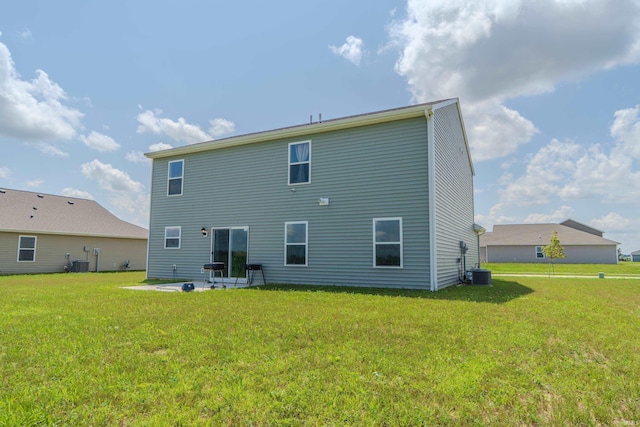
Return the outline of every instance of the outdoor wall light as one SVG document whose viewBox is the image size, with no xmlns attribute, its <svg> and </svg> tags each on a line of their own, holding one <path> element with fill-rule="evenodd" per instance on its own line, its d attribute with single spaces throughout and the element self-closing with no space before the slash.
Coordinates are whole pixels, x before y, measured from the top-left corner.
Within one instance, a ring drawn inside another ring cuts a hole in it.
<svg viewBox="0 0 640 427">
<path fill-rule="evenodd" d="M 208 233 L 206 228 L 204 227 L 202 227 L 201 232 L 202 236 L 205 237 L 206 237 Z"/>
</svg>

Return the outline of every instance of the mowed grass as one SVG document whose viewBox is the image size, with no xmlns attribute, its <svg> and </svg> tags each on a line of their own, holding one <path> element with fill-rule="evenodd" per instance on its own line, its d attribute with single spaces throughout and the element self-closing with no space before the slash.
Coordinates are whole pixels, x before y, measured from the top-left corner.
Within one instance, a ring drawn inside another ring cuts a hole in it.
<svg viewBox="0 0 640 427">
<path fill-rule="evenodd" d="M 640 421 L 640 280 L 543 278 L 533 277 L 494 279 L 492 286 L 465 286 L 449 288 L 438 293 L 367 289 L 278 286 L 239 290 L 170 293 L 121 289 L 144 282 L 144 272 L 0 276 L 0 426 L 58 425 L 101 426 L 197 425 L 246 426 L 289 425 L 293 426 L 540 425 L 638 425 Z"/>
<path fill-rule="evenodd" d="M 481 268 L 490 270 L 496 274 L 542 274 L 546 275 L 550 272 L 556 275 L 569 275 L 598 277 L 599 273 L 605 273 L 605 276 L 623 276 L 636 277 L 640 279 L 640 262 L 621 262 L 617 264 L 562 264 L 554 263 L 551 269 L 548 263 L 483 263 Z"/>
</svg>

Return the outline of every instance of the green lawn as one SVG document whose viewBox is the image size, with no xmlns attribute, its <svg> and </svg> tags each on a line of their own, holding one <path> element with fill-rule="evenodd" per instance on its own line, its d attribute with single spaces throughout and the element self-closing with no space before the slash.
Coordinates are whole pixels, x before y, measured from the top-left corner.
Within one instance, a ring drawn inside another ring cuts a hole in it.
<svg viewBox="0 0 640 427">
<path fill-rule="evenodd" d="M 637 276 L 640 279 L 640 262 L 621 262 L 618 264 L 553 264 L 553 270 L 556 275 L 576 275 L 593 276 L 597 277 L 600 272 L 605 273 L 605 277 L 609 275 Z M 547 274 L 549 270 L 549 263 L 483 263 L 481 267 L 492 271 L 492 273 L 501 274 L 506 274 L 510 273 L 517 274 Z"/>
<path fill-rule="evenodd" d="M 169 293 L 121 289 L 144 281 L 144 272 L 0 276 L 0 426 L 59 425 L 87 426 L 212 425 L 244 426 L 289 425 L 332 426 L 501 425 L 591 425 L 640 426 L 640 280 L 516 277 L 493 280 L 493 286 L 453 287 L 437 293 L 367 289 L 278 286 L 239 290 Z"/>
</svg>

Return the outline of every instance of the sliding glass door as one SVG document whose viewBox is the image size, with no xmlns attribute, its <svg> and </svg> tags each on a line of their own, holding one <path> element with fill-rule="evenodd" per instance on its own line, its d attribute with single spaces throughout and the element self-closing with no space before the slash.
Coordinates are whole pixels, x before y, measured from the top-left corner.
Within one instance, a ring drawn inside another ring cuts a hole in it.
<svg viewBox="0 0 640 427">
<path fill-rule="evenodd" d="M 212 246 L 213 262 L 222 262 L 226 265 L 223 274 L 225 278 L 246 278 L 246 272 L 244 267 L 248 260 L 248 227 L 232 227 L 228 228 L 213 228 L 213 242 Z"/>
</svg>

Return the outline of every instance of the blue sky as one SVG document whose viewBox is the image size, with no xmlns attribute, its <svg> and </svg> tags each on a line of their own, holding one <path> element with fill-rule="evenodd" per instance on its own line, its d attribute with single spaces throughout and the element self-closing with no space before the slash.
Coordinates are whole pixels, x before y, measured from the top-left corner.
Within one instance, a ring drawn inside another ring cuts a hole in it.
<svg viewBox="0 0 640 427">
<path fill-rule="evenodd" d="M 605 237 L 618 241 L 625 254 L 640 249 L 640 0 L 473 0 L 272 2 L 162 1 L 59 2 L 24 0 L 4 4 L 0 19 L 0 187 L 95 199 L 122 219 L 147 227 L 151 164 L 141 153 L 213 139 L 304 123 L 321 113 L 324 120 L 452 97 L 460 98 L 475 167 L 475 221 L 489 229 L 500 223 L 558 222 L 571 218 L 604 231 Z"/>
</svg>

